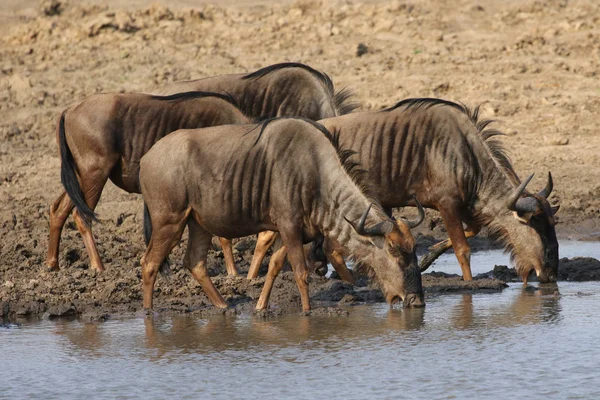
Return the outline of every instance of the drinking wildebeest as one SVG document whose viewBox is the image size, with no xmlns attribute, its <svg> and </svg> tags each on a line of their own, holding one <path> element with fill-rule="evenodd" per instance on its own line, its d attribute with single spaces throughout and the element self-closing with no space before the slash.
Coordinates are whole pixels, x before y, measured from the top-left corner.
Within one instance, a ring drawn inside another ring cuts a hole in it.
<svg viewBox="0 0 600 400">
<path fill-rule="evenodd" d="M 96 219 L 94 211 L 108 178 L 120 188 L 131 193 L 140 193 L 138 178 L 139 161 L 155 142 L 174 131 L 183 128 L 197 128 L 216 125 L 250 123 L 249 119 L 236 107 L 236 101 L 228 95 L 202 92 L 188 92 L 165 97 L 142 94 L 99 94 L 91 96 L 61 114 L 56 134 L 61 156 L 61 180 L 65 189 L 50 208 L 50 230 L 47 262 L 48 268 L 57 269 L 61 231 L 68 216 L 75 206 L 74 218 L 88 252 L 92 268 L 102 271 L 104 268 L 91 232 L 91 221 Z"/>
<path fill-rule="evenodd" d="M 465 280 L 471 280 L 470 251 L 466 238 L 476 235 L 484 225 L 488 228 L 492 237 L 501 240 L 511 253 L 519 273 L 525 283 L 531 270 L 535 270 L 540 282 L 555 281 L 558 267 L 558 245 L 554 228 L 554 211 L 547 200 L 552 188 L 552 180 L 550 175 L 545 189 L 536 194 L 526 192 L 525 188 L 531 177 L 521 183 L 502 147 L 490 138 L 501 133 L 486 128 L 491 121 L 478 120 L 478 107 L 471 111 L 466 107 L 449 101 L 426 99 L 406 99 L 392 107 L 381 111 L 357 113 L 319 121 L 339 138 L 341 145 L 359 154 L 361 164 L 367 171 L 372 192 L 389 214 L 392 208 L 411 204 L 410 195 L 416 195 L 425 207 L 435 208 L 440 212 L 450 239 L 433 248 L 437 251 L 453 246 Z M 264 233 L 258 236 L 257 249 L 262 250 L 275 234 Z M 328 254 L 331 263 L 344 263 L 340 256 Z M 468 228 L 465 236 L 463 221 Z"/>
<path fill-rule="evenodd" d="M 225 307 L 226 303 L 212 284 L 206 272 L 205 263 L 212 235 L 233 238 L 251 235 L 266 230 L 278 231 L 289 256 L 300 293 L 303 311 L 310 309 L 303 243 L 311 240 L 321 234 L 346 248 L 354 257 L 371 266 L 389 303 L 402 299 L 407 306 L 420 306 L 424 304 L 420 273 L 414 251 L 414 240 L 407 225 L 401 221 L 395 223 L 383 210 L 379 204 L 361 192 L 354 163 L 347 160 L 351 153 L 340 150 L 335 138 L 318 123 L 298 118 L 281 118 L 266 121 L 258 125 L 235 125 L 180 131 L 161 140 L 142 158 L 140 165 L 140 183 L 152 228 L 151 238 L 142 260 L 143 304 L 145 308 L 152 308 L 153 289 L 159 267 L 179 240 L 186 225 L 189 230 L 189 240 L 184 262 L 217 307 Z M 266 283 L 263 293 L 267 299 L 270 288 Z M 259 304 L 266 308 L 266 301 Z"/>
<path fill-rule="evenodd" d="M 335 92 L 334 86 L 329 76 L 304 64 L 287 62 L 271 65 L 248 74 L 231 74 L 216 76 L 195 80 L 175 83 L 159 91 L 158 94 L 164 95 L 192 91 L 203 91 L 223 93 L 227 93 L 233 96 L 241 106 L 245 114 L 254 118 L 268 118 L 286 116 L 298 116 L 316 120 L 347 114 L 355 109 L 357 105 L 351 101 L 351 92 L 345 88 Z"/>
</svg>

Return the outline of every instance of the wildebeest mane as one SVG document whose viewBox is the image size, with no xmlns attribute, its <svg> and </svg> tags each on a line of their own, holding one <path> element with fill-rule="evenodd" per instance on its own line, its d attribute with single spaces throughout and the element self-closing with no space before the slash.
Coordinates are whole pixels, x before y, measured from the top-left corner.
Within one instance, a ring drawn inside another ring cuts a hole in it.
<svg viewBox="0 0 600 400">
<path fill-rule="evenodd" d="M 260 78 L 274 71 L 275 71 L 287 68 L 300 68 L 310 73 L 323 83 L 333 98 L 335 107 L 338 115 L 348 114 L 358 108 L 359 104 L 351 100 L 355 94 L 348 88 L 343 88 L 337 91 L 335 90 L 331 78 L 325 73 L 317 70 L 303 63 L 291 62 L 285 62 L 268 66 L 246 75 L 241 78 L 245 80 Z"/>
<path fill-rule="evenodd" d="M 498 130 L 486 128 L 495 120 L 485 119 L 480 120 L 479 116 L 481 104 L 472 109 L 464 104 L 436 98 L 410 98 L 403 100 L 388 108 L 381 110 L 383 112 L 389 112 L 403 106 L 407 109 L 416 108 L 430 108 L 434 106 L 447 106 L 455 109 L 466 115 L 476 128 L 477 131 L 490 155 L 499 169 L 503 171 L 506 177 L 516 186 L 520 184 L 520 180 L 513 167 L 508 154 L 506 150 L 500 141 L 492 139 L 493 137 L 506 134 Z"/>
<path fill-rule="evenodd" d="M 369 197 L 368 188 L 365 184 L 366 180 L 366 171 L 362 169 L 360 163 L 351 159 L 357 152 L 350 150 L 341 148 L 338 132 L 331 133 L 326 127 L 319 123 L 304 117 L 275 117 L 264 120 L 261 124 L 261 129 L 255 142 L 255 145 L 259 141 L 266 127 L 273 121 L 285 119 L 297 119 L 308 123 L 319 130 L 329 141 L 336 151 L 338 158 L 344 169 L 356 185 L 360 188 L 363 193 Z M 253 131 L 254 127 L 249 133 Z"/>
</svg>

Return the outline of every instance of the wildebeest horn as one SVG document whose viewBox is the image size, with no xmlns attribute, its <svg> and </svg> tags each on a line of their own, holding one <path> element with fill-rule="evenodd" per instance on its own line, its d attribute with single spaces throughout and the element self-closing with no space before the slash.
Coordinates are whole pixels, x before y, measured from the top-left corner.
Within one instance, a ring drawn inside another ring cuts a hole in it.
<svg viewBox="0 0 600 400">
<path fill-rule="evenodd" d="M 368 228 L 365 228 L 365 223 L 369 212 L 373 204 L 371 203 L 362 215 L 357 225 L 345 217 L 344 218 L 348 223 L 352 225 L 356 232 L 361 235 L 368 236 L 373 236 L 384 235 L 389 233 L 393 230 L 393 225 L 391 221 L 385 221 L 378 223 L 372 227 Z"/>
<path fill-rule="evenodd" d="M 528 178 L 523 181 L 513 192 L 507 200 L 507 205 L 508 209 L 515 211 L 519 211 L 517 208 L 517 204 L 520 199 L 523 192 L 528 184 L 532 179 L 534 175 L 535 174 L 531 174 Z"/>
<path fill-rule="evenodd" d="M 509 210 L 520 212 L 518 213 L 535 212 L 537 209 L 537 201 L 533 197 L 529 197 L 521 198 L 523 192 L 529 183 L 533 178 L 533 174 L 531 174 L 512 193 L 508 199 L 506 203 Z"/>
<path fill-rule="evenodd" d="M 546 187 L 539 192 L 538 195 L 545 198 L 549 198 L 548 197 L 551 193 L 553 189 L 553 181 L 552 176 L 550 172 L 548 172 L 548 178 L 547 182 Z"/>
<path fill-rule="evenodd" d="M 407 225 L 411 228 L 412 228 L 416 227 L 422 223 L 425 217 L 425 213 L 424 209 L 419 201 L 415 195 L 413 195 L 413 200 L 415 201 L 416 207 L 417 205 L 419 215 L 418 215 L 417 219 L 413 220 L 406 220 Z"/>
</svg>

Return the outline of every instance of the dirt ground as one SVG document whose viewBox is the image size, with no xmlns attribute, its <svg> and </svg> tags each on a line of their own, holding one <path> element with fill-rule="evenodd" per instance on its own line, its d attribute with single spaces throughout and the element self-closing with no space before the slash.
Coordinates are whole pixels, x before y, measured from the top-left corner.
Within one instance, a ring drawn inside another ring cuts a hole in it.
<svg viewBox="0 0 600 400">
<path fill-rule="evenodd" d="M 469 105 L 483 104 L 484 116 L 497 119 L 496 127 L 508 133 L 504 141 L 521 176 L 536 172 L 531 189 L 544 187 L 546 171 L 551 170 L 556 181 L 552 202 L 561 204 L 557 229 L 560 239 L 600 240 L 600 136 L 596 133 L 600 103 L 600 3 L 594 0 L 526 0 L 452 1 L 423 0 L 407 1 L 225 1 L 216 6 L 204 1 L 173 0 L 168 7 L 143 0 L 59 2 L 6 0 L 0 6 L 0 286 L 0 304 L 36 313 L 61 304 L 62 300 L 100 303 L 108 298 L 132 300 L 127 307 L 139 307 L 139 260 L 144 249 L 141 231 L 141 203 L 138 196 L 123 193 L 109 183 L 97 210 L 103 222 L 94 229 L 108 272 L 99 277 L 89 270 L 81 239 L 72 221 L 64 228 L 60 262 L 62 269 L 57 275 L 44 272 L 49 206 L 60 191 L 59 161 L 54 132 L 58 114 L 69 105 L 97 92 L 149 91 L 175 81 L 220 74 L 250 71 L 277 62 L 302 61 L 331 75 L 337 87 L 352 87 L 363 109 L 377 109 L 407 97 L 432 96 L 461 101 Z M 164 307 L 193 309 L 203 295 L 185 271 L 177 271 L 170 284 L 161 287 L 157 302 Z M 256 282 L 235 283 L 228 292 L 229 278 L 218 278 L 221 289 L 235 303 L 236 296 L 253 299 L 261 286 Z M 444 232 L 434 211 L 428 211 L 428 222 L 417 232 L 443 238 Z M 313 278 L 314 297 L 338 283 Z M 241 241 L 238 260 L 243 261 L 249 241 Z M 218 252 L 210 256 L 217 271 L 222 264 Z M 46 294 L 56 301 L 39 303 Z M 235 291 L 248 288 L 246 297 Z M 172 258 L 179 262 L 181 249 Z M 361 299 L 362 293 L 347 292 Z"/>
</svg>

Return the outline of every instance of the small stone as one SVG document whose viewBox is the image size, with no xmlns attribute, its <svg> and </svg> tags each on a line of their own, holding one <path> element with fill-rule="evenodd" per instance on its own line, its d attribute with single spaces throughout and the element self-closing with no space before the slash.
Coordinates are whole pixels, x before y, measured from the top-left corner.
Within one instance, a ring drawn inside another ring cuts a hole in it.
<svg viewBox="0 0 600 400">
<path fill-rule="evenodd" d="M 17 124 L 13 123 L 8 129 L 7 136 L 9 137 L 13 137 L 18 135 L 21 133 L 21 129 L 19 128 Z"/>
<path fill-rule="evenodd" d="M 507 136 L 515 136 L 519 133 L 518 132 L 517 130 L 513 128 L 510 128 L 505 131 L 505 132 Z"/>
<path fill-rule="evenodd" d="M 9 288 L 7 289 L 11 289 L 14 288 L 15 284 L 11 281 L 9 280 L 4 283 L 4 287 Z"/>
<path fill-rule="evenodd" d="M 356 54 L 357 57 L 361 57 L 369 52 L 369 50 L 367 46 L 363 43 L 359 43 L 357 47 Z"/>
<path fill-rule="evenodd" d="M 52 16 L 59 15 L 64 11 L 64 7 L 63 3 L 59 0 L 42 0 L 40 4 L 41 9 L 44 15 L 48 16 Z"/>
<path fill-rule="evenodd" d="M 560 146 L 568 145 L 569 143 L 569 139 L 567 138 L 558 138 L 550 141 L 550 143 L 551 145 Z"/>
</svg>

